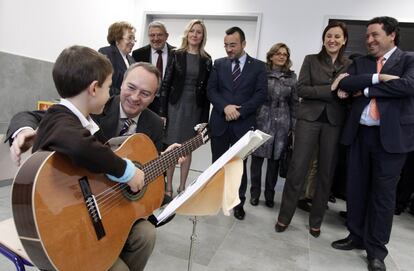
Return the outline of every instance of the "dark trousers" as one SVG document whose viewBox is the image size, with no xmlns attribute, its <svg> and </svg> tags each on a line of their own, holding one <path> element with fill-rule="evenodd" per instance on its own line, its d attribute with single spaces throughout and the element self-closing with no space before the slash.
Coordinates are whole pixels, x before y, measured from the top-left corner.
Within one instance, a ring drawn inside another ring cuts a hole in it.
<svg viewBox="0 0 414 271">
<path fill-rule="evenodd" d="M 265 190 L 264 195 L 266 201 L 274 201 L 275 189 L 278 177 L 279 160 L 275 160 L 271 159 L 267 159 L 267 166 L 265 184 Z M 252 155 L 251 166 L 250 170 L 251 174 L 251 189 L 250 187 L 251 198 L 260 198 L 261 190 L 262 166 L 264 158 Z"/>
<path fill-rule="evenodd" d="M 387 153 L 382 146 L 380 139 L 380 131 L 378 126 L 371 127 L 360 125 L 357 137 L 349 149 L 348 158 L 347 199 L 347 226 L 350 233 L 350 238 L 355 242 L 364 245 L 367 252 L 368 258 L 373 258 L 384 259 L 388 252 L 385 246 L 388 242 L 390 237 L 392 222 L 395 206 L 397 181 L 406 158 L 406 154 Z"/>
<path fill-rule="evenodd" d="M 326 208 L 330 193 L 331 185 L 335 167 L 339 136 L 341 131 L 341 127 L 332 125 L 324 122 L 298 120 L 296 125 L 295 136 L 295 144 L 283 192 L 281 205 L 279 213 L 278 221 L 286 225 L 290 224 L 292 218 L 296 209 L 297 203 L 302 192 L 309 166 L 315 150 L 315 146 L 319 144 L 317 175 L 314 194 L 312 202 L 312 207 L 309 218 L 309 225 L 313 228 L 320 228 Z"/>
<path fill-rule="evenodd" d="M 212 161 L 216 161 L 223 154 L 233 145 L 240 139 L 238 138 L 229 127 L 223 135 L 219 136 L 213 136 L 211 139 Z M 247 188 L 247 182 L 246 159 L 243 162 L 243 173 L 241 183 L 239 189 L 239 196 L 241 203 L 237 206 L 243 206 L 246 198 L 245 196 Z"/>
<path fill-rule="evenodd" d="M 397 188 L 396 209 L 403 211 L 408 206 L 411 197 L 414 192 L 414 152 L 408 153 L 406 161 L 402 170 L 401 176 Z"/>
</svg>

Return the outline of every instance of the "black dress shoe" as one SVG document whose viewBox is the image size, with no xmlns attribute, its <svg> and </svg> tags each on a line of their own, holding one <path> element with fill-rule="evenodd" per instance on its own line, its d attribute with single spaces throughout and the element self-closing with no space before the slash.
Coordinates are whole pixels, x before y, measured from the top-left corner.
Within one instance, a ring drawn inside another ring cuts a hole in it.
<svg viewBox="0 0 414 271">
<path fill-rule="evenodd" d="M 250 200 L 250 204 L 254 206 L 257 206 L 259 203 L 259 198 L 251 198 Z"/>
<path fill-rule="evenodd" d="M 311 206 L 308 202 L 307 199 L 301 199 L 303 200 L 299 200 L 297 204 L 297 207 L 302 210 L 308 212 L 310 212 L 311 208 Z"/>
<path fill-rule="evenodd" d="M 274 206 L 274 201 L 272 200 L 266 200 L 265 203 L 266 206 L 270 208 L 273 208 Z"/>
<path fill-rule="evenodd" d="M 275 231 L 278 232 L 284 232 L 288 227 L 288 225 L 282 225 L 277 222 L 275 225 Z"/>
<path fill-rule="evenodd" d="M 321 233 L 320 229 L 318 230 L 314 230 L 311 228 L 309 228 L 309 232 L 314 238 L 318 238 L 319 237 Z"/>
<path fill-rule="evenodd" d="M 368 270 L 371 271 L 386 271 L 386 267 L 384 261 L 376 258 L 372 258 L 374 259 L 368 259 Z"/>
<path fill-rule="evenodd" d="M 361 245 L 355 243 L 351 238 L 347 237 L 348 238 L 338 240 L 333 242 L 331 245 L 334 248 L 340 250 L 348 250 L 359 249 L 363 249 L 365 248 Z"/>
<path fill-rule="evenodd" d="M 243 220 L 245 216 L 245 210 L 244 212 L 243 206 L 238 206 L 233 209 L 234 211 L 234 217 L 239 220 Z"/>
<path fill-rule="evenodd" d="M 405 211 L 403 210 L 405 209 L 397 207 L 394 212 L 395 215 L 402 215 L 400 214 Z"/>
</svg>

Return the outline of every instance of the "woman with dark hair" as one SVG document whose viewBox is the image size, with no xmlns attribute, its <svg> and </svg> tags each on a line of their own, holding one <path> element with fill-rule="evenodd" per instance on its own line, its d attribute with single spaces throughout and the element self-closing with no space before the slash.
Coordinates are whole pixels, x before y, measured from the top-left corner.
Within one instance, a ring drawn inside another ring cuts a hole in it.
<svg viewBox="0 0 414 271">
<path fill-rule="evenodd" d="M 212 65 L 211 57 L 204 49 L 206 43 L 207 37 L 206 27 L 201 20 L 192 20 L 186 27 L 184 33 L 182 43 L 180 48 L 173 52 L 168 62 L 161 88 L 161 101 L 160 116 L 164 118 L 166 123 L 165 139 L 164 143 L 168 145 L 172 142 L 182 143 L 195 135 L 194 126 L 199 123 L 208 121 L 210 103 L 206 96 L 206 88 Z M 191 153 L 181 165 L 180 172 L 180 185 L 177 191 L 179 193 L 184 190 L 191 163 Z M 167 183 L 166 194 L 170 196 L 173 194 L 172 187 L 172 180 L 175 168 L 173 167 L 167 170 Z"/>
<path fill-rule="evenodd" d="M 345 23 L 333 21 L 324 29 L 322 37 L 323 45 L 321 51 L 317 54 L 306 56 L 302 65 L 297 86 L 298 96 L 302 98 L 297 111 L 297 120 L 295 132 L 295 143 L 283 193 L 281 207 L 275 228 L 276 232 L 283 232 L 289 225 L 294 214 L 296 207 L 315 148 L 317 145 L 318 163 L 317 176 L 309 219 L 309 233 L 316 238 L 320 235 L 320 229 L 328 200 L 337 158 L 338 144 L 342 126 L 345 120 L 346 114 L 345 106 L 341 104 L 336 96 L 331 90 L 331 85 L 337 75 L 345 73 L 350 62 L 343 54 L 348 40 L 348 33 Z"/>
<path fill-rule="evenodd" d="M 296 111 L 298 100 L 296 89 L 297 78 L 295 73 L 289 68 L 293 65 L 290 59 L 290 51 L 287 45 L 283 43 L 277 43 L 271 47 L 267 54 L 268 95 L 267 96 L 267 102 L 260 107 L 256 115 L 256 119 L 257 129 L 274 136 L 252 154 L 251 168 L 251 205 L 257 205 L 259 201 L 261 190 L 261 181 L 262 165 L 265 158 L 267 159 L 267 165 L 265 187 L 265 204 L 271 209 L 274 205 L 275 186 L 278 178 L 279 161 L 282 151 L 286 148 L 288 135 L 293 129 L 296 121 Z"/>
<path fill-rule="evenodd" d="M 120 93 L 120 88 L 123 80 L 124 74 L 128 67 L 135 62 L 130 54 L 136 42 L 135 37 L 135 28 L 131 24 L 127 22 L 122 21 L 111 24 L 108 30 L 107 40 L 110 46 L 100 48 L 98 51 L 103 54 L 107 56 L 111 63 L 113 68 L 112 81 L 112 85 L 110 89 L 110 96 L 116 95 Z"/>
</svg>

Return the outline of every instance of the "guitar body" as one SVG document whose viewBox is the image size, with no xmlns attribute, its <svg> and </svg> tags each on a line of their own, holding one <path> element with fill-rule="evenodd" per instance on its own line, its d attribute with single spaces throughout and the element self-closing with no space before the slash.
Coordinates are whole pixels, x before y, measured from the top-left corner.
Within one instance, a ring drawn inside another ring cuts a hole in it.
<svg viewBox="0 0 414 271">
<path fill-rule="evenodd" d="M 147 185 L 136 195 L 139 199 L 130 199 L 121 192 L 117 183 L 111 181 L 103 174 L 94 174 L 73 164 L 66 157 L 55 152 L 36 152 L 20 168 L 15 178 L 12 189 L 12 206 L 14 219 L 19 237 L 29 257 L 39 269 L 54 270 L 106 270 L 110 268 L 120 253 L 125 243 L 131 228 L 137 219 L 148 216 L 161 205 L 164 195 L 164 179 L 162 174 Z M 144 164 L 158 157 L 157 151 L 151 140 L 143 134 L 135 134 L 127 139 L 115 152 L 119 156 Z M 101 218 L 101 225 L 104 231 L 104 235 L 99 236 L 92 222 L 91 215 L 86 206 L 79 179 L 87 177 L 91 193 L 96 197 Z"/>
</svg>

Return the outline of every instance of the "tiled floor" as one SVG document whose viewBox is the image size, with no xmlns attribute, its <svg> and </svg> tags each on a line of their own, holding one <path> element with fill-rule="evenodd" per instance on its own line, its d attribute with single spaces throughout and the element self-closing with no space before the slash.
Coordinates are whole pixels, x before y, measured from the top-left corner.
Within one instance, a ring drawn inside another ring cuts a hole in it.
<svg viewBox="0 0 414 271">
<path fill-rule="evenodd" d="M 197 271 L 248 271 L 309 270 L 315 271 L 326 270 L 344 271 L 359 270 L 367 270 L 364 251 L 336 251 L 330 247 L 330 243 L 335 240 L 346 236 L 346 230 L 341 219 L 338 215 L 339 211 L 344 209 L 344 202 L 340 201 L 335 204 L 330 204 L 330 208 L 327 212 L 320 237 L 316 239 L 308 234 L 308 214 L 300 210 L 297 211 L 289 228 L 284 233 L 276 233 L 273 228 L 278 211 L 283 184 L 281 180 L 277 187 L 276 206 L 272 209 L 267 208 L 262 200 L 259 206 L 253 207 L 248 202 L 245 206 L 246 216 L 245 221 L 238 221 L 231 216 L 227 217 L 221 214 L 208 217 L 200 217 L 197 226 L 197 238 L 194 248 L 194 254 L 192 270 Z M 150 271 L 180 270 L 187 270 L 192 223 L 188 217 L 177 216 L 172 222 L 157 229 L 157 243 L 146 269 Z M 408 271 L 414 270 L 414 216 L 405 213 L 394 218 L 394 226 L 390 244 L 388 246 L 390 254 L 386 259 L 387 270 L 395 270 Z M 11 216 L 9 197 L 10 186 L 0 187 L 0 221 Z M 0 255 L 0 271 L 14 270 L 13 265 Z M 193 179 L 198 174 L 193 172 L 188 179 Z M 32 267 L 27 270 L 38 270 Z"/>
</svg>

